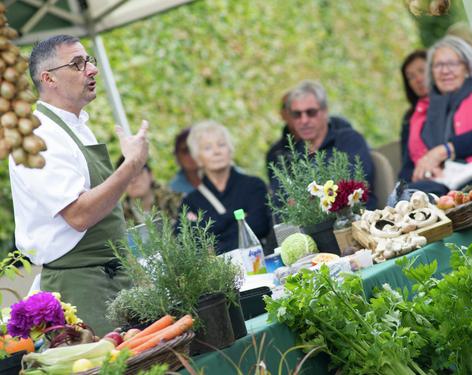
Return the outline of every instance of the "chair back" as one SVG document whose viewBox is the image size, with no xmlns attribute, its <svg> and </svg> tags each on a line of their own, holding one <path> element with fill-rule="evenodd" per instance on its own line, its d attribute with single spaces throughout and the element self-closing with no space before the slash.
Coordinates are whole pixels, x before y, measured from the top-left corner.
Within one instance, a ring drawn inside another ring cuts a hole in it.
<svg viewBox="0 0 472 375">
<path fill-rule="evenodd" d="M 374 166 L 375 170 L 374 191 L 377 198 L 377 204 L 378 208 L 384 208 L 387 202 L 388 197 L 393 190 L 396 181 L 396 177 L 392 166 L 387 158 L 379 152 L 372 150 L 370 153 Z"/>
</svg>

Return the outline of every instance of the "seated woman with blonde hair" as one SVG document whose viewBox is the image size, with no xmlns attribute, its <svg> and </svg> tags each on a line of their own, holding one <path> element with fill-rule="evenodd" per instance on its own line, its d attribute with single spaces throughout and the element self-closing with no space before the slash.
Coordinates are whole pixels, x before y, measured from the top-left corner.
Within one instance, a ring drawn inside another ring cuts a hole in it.
<svg viewBox="0 0 472 375">
<path fill-rule="evenodd" d="M 266 204 L 267 196 L 267 188 L 261 179 L 241 173 L 232 166 L 234 147 L 228 129 L 214 121 L 203 121 L 193 126 L 187 140 L 191 155 L 196 161 L 202 174 L 202 182 L 197 189 L 184 198 L 181 208 L 188 206 L 188 218 L 195 219 L 199 210 L 203 211 L 204 221 L 213 220 L 211 231 L 215 234 L 217 241 L 216 253 L 220 254 L 238 248 L 238 226 L 233 214 L 234 210 L 242 208 L 246 214 L 246 221 L 258 238 L 262 239 L 269 233 L 271 226 L 271 214 Z"/>
</svg>

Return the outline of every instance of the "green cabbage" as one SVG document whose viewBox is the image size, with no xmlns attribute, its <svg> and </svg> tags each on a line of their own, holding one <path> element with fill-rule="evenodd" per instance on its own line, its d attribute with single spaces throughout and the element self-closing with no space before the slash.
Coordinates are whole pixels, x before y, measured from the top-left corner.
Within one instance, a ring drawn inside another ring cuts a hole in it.
<svg viewBox="0 0 472 375">
<path fill-rule="evenodd" d="M 286 238 L 281 245 L 281 257 L 284 264 L 288 266 L 294 263 L 299 259 L 311 253 L 318 252 L 317 246 L 313 239 L 309 236 L 305 234 L 299 233 L 294 233 Z"/>
</svg>

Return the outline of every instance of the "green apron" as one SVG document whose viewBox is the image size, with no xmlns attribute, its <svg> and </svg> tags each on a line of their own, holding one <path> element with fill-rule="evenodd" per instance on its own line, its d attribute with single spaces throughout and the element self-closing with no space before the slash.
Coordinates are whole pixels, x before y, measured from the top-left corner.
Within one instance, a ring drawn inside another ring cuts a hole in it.
<svg viewBox="0 0 472 375">
<path fill-rule="evenodd" d="M 114 298 L 119 291 L 131 287 L 131 283 L 107 242 L 109 240 L 115 242 L 125 238 L 125 223 L 121 204 L 117 203 L 112 212 L 92 227 L 88 229 L 83 237 L 74 248 L 56 260 L 44 265 L 41 274 L 41 290 L 59 292 L 62 300 L 77 307 L 77 316 L 92 328 L 96 335 L 101 336 L 113 330 L 113 325 L 105 317 L 107 303 Z M 85 146 L 61 118 L 42 104 L 38 104 L 37 109 L 66 131 L 75 142 L 85 157 L 89 171 L 91 188 L 95 187 L 102 183 L 109 177 L 113 170 L 105 143 Z"/>
</svg>

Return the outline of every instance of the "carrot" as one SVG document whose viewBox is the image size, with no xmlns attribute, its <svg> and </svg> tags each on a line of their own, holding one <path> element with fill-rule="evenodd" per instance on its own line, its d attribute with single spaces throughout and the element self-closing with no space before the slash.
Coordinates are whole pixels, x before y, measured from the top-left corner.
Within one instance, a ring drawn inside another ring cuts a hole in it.
<svg viewBox="0 0 472 375">
<path fill-rule="evenodd" d="M 117 347 L 118 351 L 125 347 L 132 348 L 136 347 L 135 342 L 142 344 L 145 340 L 140 340 L 141 338 L 150 336 L 169 326 L 174 323 L 174 318 L 169 315 L 165 315 L 165 316 L 156 321 L 152 324 L 134 336 L 130 339 L 125 341 Z"/>
<path fill-rule="evenodd" d="M 128 348 L 131 349 L 136 347 L 142 344 L 148 340 L 152 337 L 158 333 L 154 333 L 152 334 L 135 339 L 135 338 L 122 342 L 122 343 L 115 348 L 118 350 L 120 350 L 124 348 Z"/>
<path fill-rule="evenodd" d="M 182 334 L 191 328 L 193 324 L 193 319 L 190 314 L 185 316 L 178 320 L 178 321 L 159 332 L 144 343 L 132 349 L 133 356 L 135 355 L 152 348 L 157 345 L 163 340 L 170 340 Z"/>
<path fill-rule="evenodd" d="M 169 315 L 165 315 L 165 316 L 159 319 L 149 326 L 147 327 L 143 330 L 135 335 L 132 339 L 136 339 L 141 337 L 148 336 L 148 335 L 159 331 L 169 326 L 174 323 L 175 319 L 171 316 Z"/>
</svg>

